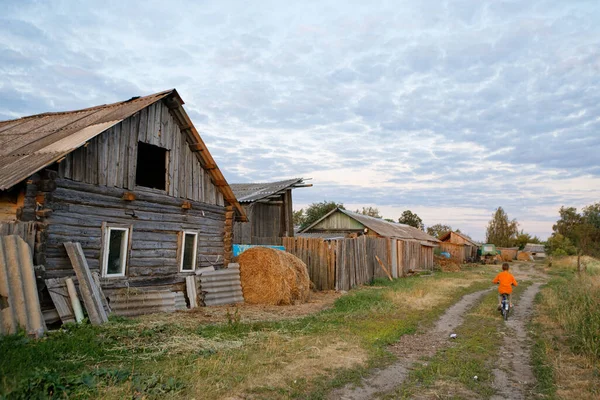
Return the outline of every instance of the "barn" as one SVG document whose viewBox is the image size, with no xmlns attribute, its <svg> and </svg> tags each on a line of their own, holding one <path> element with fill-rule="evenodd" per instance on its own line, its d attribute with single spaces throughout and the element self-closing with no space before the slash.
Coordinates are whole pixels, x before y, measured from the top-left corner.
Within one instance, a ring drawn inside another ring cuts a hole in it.
<svg viewBox="0 0 600 400">
<path fill-rule="evenodd" d="M 173 89 L 143 97 L 135 97 L 126 101 L 73 111 L 40 114 L 0 123 L 0 233 L 24 233 L 33 251 L 34 264 L 40 266 L 38 286 L 43 307 L 51 303 L 42 283 L 49 279 L 73 276 L 73 268 L 64 246 L 64 242 L 79 242 L 91 271 L 98 273 L 104 293 L 117 299 L 124 289 L 127 293 L 156 291 L 183 295 L 186 277 L 194 274 L 197 268 L 208 266 L 219 268 L 227 265 L 231 259 L 233 220 L 246 220 L 244 211 L 183 107 L 184 101 Z"/>
<path fill-rule="evenodd" d="M 474 259 L 477 255 L 478 244 L 467 236 L 459 232 L 451 231 L 438 238 L 441 240 L 440 247 L 441 250 L 450 253 L 452 257 L 462 263 L 470 259 Z"/>
<path fill-rule="evenodd" d="M 295 178 L 286 180 L 266 183 L 245 183 L 231 184 L 231 188 L 247 215 L 248 223 L 234 222 L 234 244 L 251 245 L 281 245 L 283 237 L 294 237 L 292 189 L 312 186 L 311 184 L 307 184 L 303 178 Z"/>
<path fill-rule="evenodd" d="M 388 238 L 401 240 L 405 246 L 405 254 L 414 266 L 429 269 L 433 268 L 433 249 L 438 246 L 439 240 L 418 229 L 408 225 L 391 222 L 357 213 L 340 208 L 336 208 L 309 226 L 299 231 L 297 236 L 313 238 L 319 236 L 326 238 L 330 238 L 338 236 L 351 237 L 362 236 Z"/>
</svg>

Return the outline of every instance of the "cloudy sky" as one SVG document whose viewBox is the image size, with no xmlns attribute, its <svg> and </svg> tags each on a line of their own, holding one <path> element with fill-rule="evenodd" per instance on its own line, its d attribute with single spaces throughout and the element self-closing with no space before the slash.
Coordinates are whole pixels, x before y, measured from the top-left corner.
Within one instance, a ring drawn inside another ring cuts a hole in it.
<svg viewBox="0 0 600 400">
<path fill-rule="evenodd" d="M 349 208 L 377 206 L 387 218 L 397 218 L 406 208 L 418 213 L 428 226 L 442 221 L 483 240 L 486 225 L 496 207 L 501 206 L 527 231 L 547 238 L 560 205 L 582 206 L 600 200 L 600 5 L 597 0 L 507 1 L 455 0 L 357 1 L 267 1 L 84 1 L 0 1 L 0 120 L 48 111 L 69 110 L 118 101 L 175 87 L 180 93 L 192 118 L 229 182 L 267 181 L 299 176 L 313 178 L 314 187 L 294 191 L 295 208 L 323 200 L 342 202 Z"/>
</svg>

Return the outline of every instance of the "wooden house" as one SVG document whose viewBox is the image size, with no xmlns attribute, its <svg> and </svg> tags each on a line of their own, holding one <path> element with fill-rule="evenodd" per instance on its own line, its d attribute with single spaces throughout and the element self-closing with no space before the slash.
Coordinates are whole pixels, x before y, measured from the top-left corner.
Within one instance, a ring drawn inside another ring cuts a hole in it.
<svg viewBox="0 0 600 400">
<path fill-rule="evenodd" d="M 248 219 L 248 223 L 234 222 L 234 244 L 253 245 L 257 244 L 268 245 L 281 245 L 283 237 L 294 237 L 292 190 L 296 188 L 313 186 L 305 183 L 303 178 L 295 178 L 287 180 L 265 183 L 254 183 L 230 184 L 233 192 L 245 211 Z"/>
<path fill-rule="evenodd" d="M 300 231 L 297 236 L 311 238 L 318 236 L 328 239 L 334 239 L 340 235 L 347 237 L 367 236 L 394 239 L 401 242 L 402 248 L 393 251 L 401 251 L 406 262 L 412 269 L 421 268 L 429 269 L 433 268 L 433 249 L 439 245 L 439 240 L 418 229 L 408 225 L 391 222 L 342 209 L 336 208 L 317 221 Z"/>
<path fill-rule="evenodd" d="M 183 107 L 184 102 L 175 89 L 143 97 L 135 97 L 127 101 L 74 111 L 39 114 L 0 123 L 0 225 L 34 224 L 35 230 L 33 254 L 35 264 L 43 266 L 41 277 L 46 279 L 73 276 L 73 269 L 64 247 L 65 242 L 80 242 L 90 269 L 99 273 L 105 293 L 120 289 L 183 291 L 185 277 L 195 273 L 196 268 L 206 266 L 223 267 L 231 258 L 233 219 L 245 220 L 245 213 Z"/>
<path fill-rule="evenodd" d="M 477 255 L 478 244 L 468 237 L 458 232 L 450 231 L 439 238 L 441 242 L 440 247 L 441 250 L 450 253 L 452 257 L 462 263 L 469 259 L 474 259 Z"/>
</svg>

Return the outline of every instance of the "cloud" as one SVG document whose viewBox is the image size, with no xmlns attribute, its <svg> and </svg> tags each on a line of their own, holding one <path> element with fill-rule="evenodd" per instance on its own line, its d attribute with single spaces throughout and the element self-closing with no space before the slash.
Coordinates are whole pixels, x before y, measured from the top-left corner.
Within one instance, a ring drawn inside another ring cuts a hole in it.
<svg viewBox="0 0 600 400">
<path fill-rule="evenodd" d="M 296 176 L 313 177 L 314 187 L 294 192 L 297 206 L 327 199 L 359 206 L 377 206 L 394 219 L 405 209 L 417 210 L 427 225 L 448 221 L 482 239 L 487 221 L 497 206 L 502 206 L 536 235 L 547 236 L 561 204 L 581 206 L 598 200 L 600 187 L 600 26 L 600 11 L 594 2 L 504 1 L 484 2 L 468 0 L 446 2 L 406 0 L 401 4 L 381 2 L 256 3 L 250 8 L 233 1 L 194 3 L 175 1 L 168 4 L 154 0 L 143 3 L 117 1 L 77 4 L 70 2 L 7 2 L 0 23 L 0 120 L 43 112 L 83 108 L 176 87 L 186 102 L 187 110 L 229 181 L 264 181 Z"/>
</svg>

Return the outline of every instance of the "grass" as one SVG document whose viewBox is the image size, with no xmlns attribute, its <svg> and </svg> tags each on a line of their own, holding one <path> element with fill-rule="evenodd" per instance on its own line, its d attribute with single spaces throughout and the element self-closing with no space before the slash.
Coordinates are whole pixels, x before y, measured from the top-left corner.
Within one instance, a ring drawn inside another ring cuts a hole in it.
<svg viewBox="0 0 600 400">
<path fill-rule="evenodd" d="M 413 398 L 418 394 L 427 398 L 434 398 L 445 397 L 449 391 L 460 398 L 488 398 L 494 394 L 492 368 L 500 356 L 498 353 L 503 343 L 503 335 L 506 330 L 504 322 L 496 309 L 498 292 L 494 291 L 484 297 L 482 301 L 466 316 L 462 325 L 456 329 L 457 339 L 452 346 L 441 350 L 430 360 L 425 360 L 414 368 L 405 384 L 389 398 Z M 517 299 L 530 283 L 523 281 L 514 291 L 514 295 Z"/>
<path fill-rule="evenodd" d="M 180 323 L 175 318 L 168 322 L 114 318 L 107 324 L 98 327 L 69 325 L 41 340 L 31 340 L 22 335 L 0 338 L 0 398 L 46 398 L 50 396 L 76 398 L 198 398 L 211 399 L 244 393 L 259 398 L 321 398 L 333 388 L 357 381 L 371 368 L 390 364 L 394 357 L 385 349 L 404 335 L 431 324 L 448 306 L 465 294 L 487 287 L 494 272 L 476 268 L 456 273 L 436 273 L 430 277 L 414 277 L 393 281 L 377 281 L 374 286 L 355 290 L 337 300 L 333 308 L 299 319 L 275 321 L 241 322 L 233 313 L 228 322 L 220 324 Z"/>
<path fill-rule="evenodd" d="M 533 356 L 534 371 L 539 383 L 537 390 L 539 395 L 551 398 L 567 398 L 590 399 L 600 397 L 600 312 L 600 261 L 588 257 L 582 258 L 587 267 L 587 272 L 579 275 L 576 270 L 576 257 L 566 257 L 553 260 L 552 267 L 547 270 L 552 278 L 536 299 L 536 315 L 532 326 L 535 336 Z"/>
</svg>

